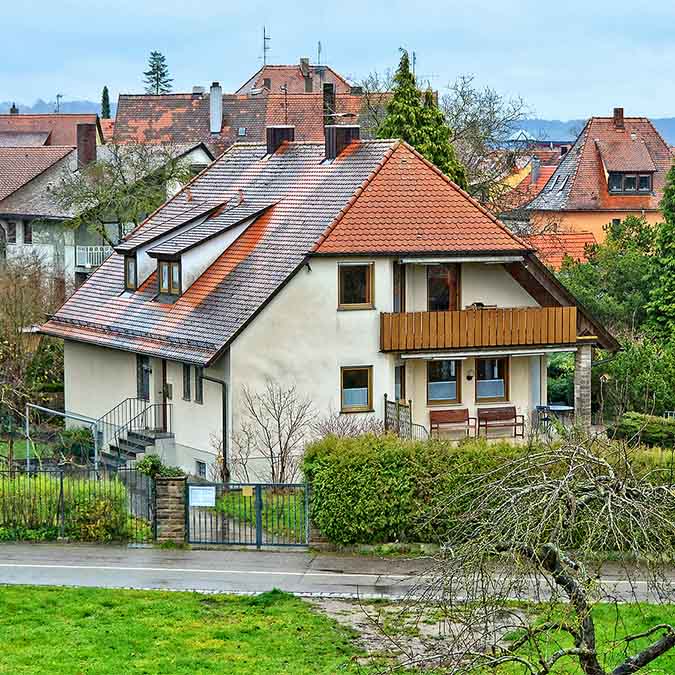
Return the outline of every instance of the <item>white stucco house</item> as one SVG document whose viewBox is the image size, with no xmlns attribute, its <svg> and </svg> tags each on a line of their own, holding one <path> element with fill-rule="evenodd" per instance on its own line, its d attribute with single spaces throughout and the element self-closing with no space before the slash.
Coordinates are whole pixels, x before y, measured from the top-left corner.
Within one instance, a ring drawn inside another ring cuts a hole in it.
<svg viewBox="0 0 675 675">
<path fill-rule="evenodd" d="M 295 142 L 293 127 L 268 127 L 266 143 L 235 144 L 117 246 L 114 253 L 41 329 L 65 340 L 66 409 L 122 426 L 147 408 L 153 439 L 166 460 L 201 475 L 215 459 L 213 439 L 223 438 L 226 452 L 242 423 L 242 387 L 260 391 L 271 380 L 311 399 L 316 412 L 384 418 L 386 399 L 411 401 L 413 422 L 428 430 L 434 410 L 467 411 L 472 418 L 482 409 L 512 408 L 529 422 L 536 406 L 546 402 L 546 359 L 552 351 L 577 353 L 577 415 L 590 419 L 590 356 L 592 347 L 616 348 L 615 340 L 585 312 L 524 243 L 408 145 L 398 140 L 360 140 L 358 126 L 326 126 L 326 143 Z"/>
</svg>

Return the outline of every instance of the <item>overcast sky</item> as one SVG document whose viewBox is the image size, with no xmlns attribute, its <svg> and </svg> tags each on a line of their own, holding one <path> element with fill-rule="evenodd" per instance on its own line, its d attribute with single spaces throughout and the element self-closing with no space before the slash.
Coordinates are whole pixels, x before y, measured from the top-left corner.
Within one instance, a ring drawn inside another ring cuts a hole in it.
<svg viewBox="0 0 675 675">
<path fill-rule="evenodd" d="M 627 114 L 657 117 L 675 116 L 675 39 L 675 3 L 671 0 L 567 0 L 550 3 L 545 0 L 440 0 L 336 1 L 140 0 L 4 0 L 2 12 L 2 55 L 0 59 L 0 99 L 29 104 L 38 98 L 52 101 L 59 92 L 67 99 L 99 99 L 102 86 L 107 83 L 114 98 L 121 92 L 142 92 L 142 75 L 150 49 L 166 54 L 176 91 L 189 91 L 194 84 L 206 85 L 216 78 L 231 92 L 262 64 L 262 26 L 266 25 L 271 36 L 268 63 L 294 63 L 303 55 L 316 59 L 318 40 L 323 44 L 323 62 L 354 78 L 397 65 L 399 45 L 417 52 L 418 73 L 440 91 L 460 74 L 473 74 L 477 82 L 526 100 L 535 116 L 563 120 L 610 113 L 613 106 L 624 106 Z"/>
</svg>

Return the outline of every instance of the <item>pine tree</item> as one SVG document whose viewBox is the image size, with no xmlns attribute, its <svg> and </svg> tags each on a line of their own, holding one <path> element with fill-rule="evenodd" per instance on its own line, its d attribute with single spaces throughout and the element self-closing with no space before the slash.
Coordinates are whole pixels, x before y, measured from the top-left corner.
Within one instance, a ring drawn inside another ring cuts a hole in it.
<svg viewBox="0 0 675 675">
<path fill-rule="evenodd" d="M 675 163 L 667 174 L 665 187 L 660 207 L 665 221 L 658 226 L 656 241 L 656 254 L 657 262 L 656 266 L 658 277 L 651 292 L 651 300 L 647 307 L 650 322 L 655 331 L 664 338 L 669 340 L 675 338 Z"/>
<path fill-rule="evenodd" d="M 169 72 L 165 56 L 157 51 L 151 51 L 148 63 L 148 70 L 144 72 L 144 81 L 146 85 L 146 94 L 165 94 L 171 92 L 171 83 L 173 80 L 169 76 Z"/>
<path fill-rule="evenodd" d="M 393 93 L 387 105 L 385 117 L 377 132 L 378 138 L 400 138 L 412 146 L 462 188 L 467 188 L 466 172 L 456 156 L 450 140 L 450 132 L 442 112 L 438 107 L 430 89 L 422 96 L 410 67 L 409 54 L 402 49 L 402 55 L 394 80 Z"/>
<path fill-rule="evenodd" d="M 109 119 L 111 115 L 110 114 L 110 109 L 109 94 L 108 87 L 104 86 L 102 91 L 101 102 L 101 119 Z"/>
</svg>

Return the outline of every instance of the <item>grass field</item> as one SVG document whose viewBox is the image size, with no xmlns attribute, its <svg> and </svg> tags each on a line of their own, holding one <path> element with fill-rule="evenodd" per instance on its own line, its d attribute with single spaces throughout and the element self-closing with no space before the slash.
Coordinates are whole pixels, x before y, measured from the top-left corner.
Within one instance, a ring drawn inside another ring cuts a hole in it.
<svg viewBox="0 0 675 675">
<path fill-rule="evenodd" d="M 256 597 L 214 596 L 185 593 L 129 591 L 96 589 L 68 589 L 16 586 L 0 588 L 0 673 L 16 675 L 58 674 L 63 675 L 181 675 L 205 673 L 292 674 L 367 673 L 353 659 L 360 653 L 349 632 L 328 618 L 315 613 L 302 601 L 276 591 Z"/>
</svg>

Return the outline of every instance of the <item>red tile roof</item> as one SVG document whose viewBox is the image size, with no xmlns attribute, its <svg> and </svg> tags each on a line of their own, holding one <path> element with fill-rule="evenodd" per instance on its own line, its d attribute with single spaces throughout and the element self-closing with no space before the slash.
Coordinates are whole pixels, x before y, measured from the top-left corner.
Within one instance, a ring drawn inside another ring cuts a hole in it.
<svg viewBox="0 0 675 675">
<path fill-rule="evenodd" d="M 545 187 L 526 207 L 531 211 L 581 211 L 585 210 L 634 211 L 642 210 L 657 211 L 663 192 L 666 175 L 671 165 L 672 155 L 670 149 L 648 118 L 639 117 L 625 117 L 623 128 L 618 128 L 612 118 L 594 117 L 588 121 L 574 145 L 562 159 L 557 169 Z M 654 166 L 653 194 L 615 195 L 608 192 L 606 167 L 624 167 L 609 170 L 624 170 L 634 171 L 638 164 L 645 172 Z"/>
<path fill-rule="evenodd" d="M 392 155 L 354 198 L 333 227 L 316 246 L 315 251 L 320 254 L 458 252 L 524 251 L 529 249 L 493 216 L 408 145 L 401 142 Z"/>
<path fill-rule="evenodd" d="M 66 146 L 77 146 L 77 125 L 82 123 L 97 124 L 98 118 L 96 114 L 0 114 L 0 131 L 47 132 L 51 132 L 47 145 Z"/>
<path fill-rule="evenodd" d="M 507 195 L 509 209 L 517 209 L 528 203 L 538 195 L 555 171 L 556 165 L 544 165 L 539 167 L 538 176 L 534 183 L 532 181 L 532 174 L 530 173 Z"/>
<path fill-rule="evenodd" d="M 270 91 L 277 94 L 283 85 L 288 86 L 288 93 L 299 94 L 307 93 L 305 87 L 305 78 L 299 65 L 266 65 L 255 74 L 234 93 L 239 94 L 247 94 L 253 89 L 263 88 L 266 78 L 270 81 Z M 322 65 L 309 65 L 309 76 L 312 81 L 312 92 L 321 93 L 323 83 L 334 83 L 336 93 L 351 93 L 351 85 L 340 75 L 330 67 Z"/>
<path fill-rule="evenodd" d="M 114 131 L 114 127 L 115 121 L 112 119 L 103 119 L 103 117 L 100 121 L 101 129 L 103 136 L 103 140 L 107 143 L 113 140 Z"/>
<path fill-rule="evenodd" d="M 534 248 L 541 260 L 554 269 L 559 270 L 566 256 L 578 262 L 586 262 L 588 258 L 587 253 L 587 247 L 598 244 L 592 232 L 584 231 L 571 231 L 569 232 L 554 232 L 526 237 L 526 241 Z"/>
<path fill-rule="evenodd" d="M 0 147 L 0 200 L 4 199 L 29 182 L 74 151 L 74 147 L 52 146 L 36 146 L 32 147 Z"/>
</svg>

